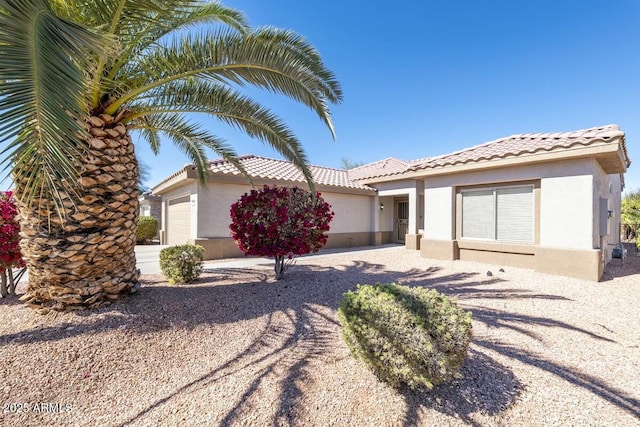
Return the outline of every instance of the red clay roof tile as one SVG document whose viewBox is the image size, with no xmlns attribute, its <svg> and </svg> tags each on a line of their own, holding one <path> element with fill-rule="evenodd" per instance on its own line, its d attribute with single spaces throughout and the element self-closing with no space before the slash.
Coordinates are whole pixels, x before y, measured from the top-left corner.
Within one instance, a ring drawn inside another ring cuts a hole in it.
<svg viewBox="0 0 640 427">
<path fill-rule="evenodd" d="M 488 142 L 477 146 L 444 155 L 426 159 L 420 162 L 413 162 L 406 170 L 414 171 L 459 164 L 518 156 L 544 151 L 551 151 L 570 148 L 578 145 L 585 146 L 624 138 L 624 134 L 616 124 L 607 126 L 597 127 L 570 132 L 518 134 Z M 626 148 L 623 143 L 623 149 L 626 157 Z"/>
<path fill-rule="evenodd" d="M 249 175 L 254 178 L 269 179 L 305 183 L 306 181 L 300 170 L 292 163 L 288 161 L 268 158 L 252 155 L 238 157 L 238 159 Z M 316 184 L 357 189 L 372 190 L 370 187 L 356 182 L 350 179 L 346 170 L 335 169 L 331 168 L 316 166 L 310 166 L 311 172 Z M 240 171 L 225 160 L 219 159 L 210 162 L 210 170 L 215 174 L 220 174 L 241 175 Z"/>
</svg>

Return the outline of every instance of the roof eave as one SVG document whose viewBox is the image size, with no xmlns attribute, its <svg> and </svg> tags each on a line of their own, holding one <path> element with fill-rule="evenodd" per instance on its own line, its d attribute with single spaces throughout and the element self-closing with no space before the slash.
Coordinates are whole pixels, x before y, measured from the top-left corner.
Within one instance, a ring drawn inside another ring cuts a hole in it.
<svg viewBox="0 0 640 427">
<path fill-rule="evenodd" d="M 355 187 L 336 185 L 323 184 L 315 182 L 316 191 L 352 194 L 375 195 L 376 189 L 365 187 Z M 219 183 L 245 185 L 250 185 L 248 179 L 241 174 L 235 174 L 219 172 L 215 172 L 209 175 L 209 182 L 212 183 L 218 182 Z M 308 183 L 303 181 L 257 177 L 252 178 L 255 187 L 266 185 L 296 186 L 309 190 Z"/>
<path fill-rule="evenodd" d="M 151 190 L 152 194 L 157 195 L 161 195 L 181 186 L 188 182 L 191 182 L 198 179 L 197 172 L 192 166 L 188 165 L 183 168 L 152 188 Z"/>
<path fill-rule="evenodd" d="M 514 166 L 583 158 L 595 158 L 608 174 L 627 172 L 628 160 L 620 143 L 610 141 L 605 144 L 572 147 L 567 149 L 522 154 L 509 157 L 476 161 L 458 164 L 438 166 L 420 170 L 408 171 L 403 173 L 359 181 L 363 184 L 367 185 L 391 181 L 397 181 L 407 179 L 419 179 L 434 176 Z"/>
</svg>

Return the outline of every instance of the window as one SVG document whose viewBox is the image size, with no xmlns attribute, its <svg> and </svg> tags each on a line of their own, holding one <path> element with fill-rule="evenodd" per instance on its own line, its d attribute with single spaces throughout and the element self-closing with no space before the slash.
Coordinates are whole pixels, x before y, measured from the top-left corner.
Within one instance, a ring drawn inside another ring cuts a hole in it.
<svg viewBox="0 0 640 427">
<path fill-rule="evenodd" d="M 533 243 L 534 225 L 534 199 L 532 186 L 520 186 L 516 187 L 501 187 L 489 189 L 462 191 L 462 237 L 466 238 L 518 243 Z"/>
<path fill-rule="evenodd" d="M 143 206 L 142 209 L 142 216 L 150 216 L 151 214 L 151 210 L 150 206 Z"/>
</svg>

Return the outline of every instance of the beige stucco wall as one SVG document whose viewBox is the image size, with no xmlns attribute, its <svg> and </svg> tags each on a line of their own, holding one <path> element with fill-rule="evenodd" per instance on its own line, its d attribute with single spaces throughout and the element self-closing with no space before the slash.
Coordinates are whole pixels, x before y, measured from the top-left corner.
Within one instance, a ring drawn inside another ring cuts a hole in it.
<svg viewBox="0 0 640 427">
<path fill-rule="evenodd" d="M 205 188 L 199 185 L 198 192 L 198 213 L 199 219 L 197 237 L 202 238 L 208 238 L 229 237 L 230 207 L 245 193 L 251 190 L 250 185 L 245 185 L 226 183 L 211 183 Z M 322 196 L 332 207 L 335 215 L 331 225 L 330 234 L 369 232 L 373 232 L 373 217 L 371 213 L 374 197 L 370 196 L 335 193 L 323 191 Z"/>
<path fill-rule="evenodd" d="M 613 245 L 618 242 L 620 191 L 620 176 L 606 174 L 598 162 L 592 159 L 574 160 L 429 177 L 425 182 L 425 237 L 420 244 L 425 246 L 423 256 L 458 257 L 468 259 L 499 259 L 514 265 L 532 265 L 536 270 L 551 273 L 598 280 L 604 266 L 610 259 Z M 538 236 L 535 244 L 516 252 L 506 251 L 506 246 L 495 242 L 496 248 L 468 248 L 464 240 L 457 241 L 459 247 L 466 246 L 458 252 L 456 245 L 455 193 L 458 188 L 477 185 L 504 185 L 529 181 L 539 183 L 540 187 L 536 203 L 539 210 L 536 227 Z M 606 210 L 614 211 L 612 218 L 602 217 L 607 225 L 601 234 L 600 215 L 608 216 Z M 608 209 L 600 209 L 600 199 L 607 199 Z M 453 241 L 453 247 L 445 246 L 446 240 Z M 604 249 L 604 259 L 600 260 L 600 248 Z"/>
<path fill-rule="evenodd" d="M 325 191 L 321 193 L 324 200 L 330 204 L 335 214 L 334 218 L 330 225 L 331 226 L 330 233 L 347 233 L 370 232 L 374 230 L 373 225 L 373 218 L 371 212 L 374 201 L 374 197 L 362 195 L 355 195 L 335 193 Z"/>
<path fill-rule="evenodd" d="M 419 202 L 424 193 L 423 188 L 423 183 L 419 180 L 402 180 L 383 183 L 377 183 L 372 185 L 378 192 L 379 198 L 384 204 L 387 211 L 381 218 L 384 223 L 380 222 L 381 230 L 394 230 L 394 226 L 395 216 L 393 211 L 395 208 L 395 200 L 404 199 L 408 200 L 409 204 L 408 233 L 415 234 L 424 227 L 423 218 L 423 211 L 420 206 Z"/>
<path fill-rule="evenodd" d="M 378 194 L 383 195 L 396 195 L 407 194 L 409 190 L 417 188 L 417 183 L 420 181 L 412 180 L 397 180 L 399 181 L 394 181 L 371 184 L 378 190 Z"/>
<path fill-rule="evenodd" d="M 620 242 L 620 219 L 622 188 L 619 174 L 609 175 L 599 167 L 594 176 L 594 216 L 596 220 L 594 223 L 594 247 L 601 247 L 604 251 L 604 264 L 608 263 L 612 258 L 613 247 Z M 606 199 L 606 203 L 607 207 L 606 212 L 599 210 L 600 199 Z M 600 221 L 606 222 L 606 234 L 601 236 L 600 229 Z M 599 218 L 602 214 L 603 218 Z"/>
<path fill-rule="evenodd" d="M 425 188 L 424 197 L 424 237 L 428 239 L 437 240 L 450 240 L 454 238 L 455 209 L 454 204 L 455 196 L 453 187 L 449 186 L 443 186 L 434 188 Z"/>
<path fill-rule="evenodd" d="M 615 174 L 611 175 L 608 175 L 612 190 L 610 201 L 610 207 L 613 212 L 613 216 L 610 222 L 610 235 L 613 240 L 611 243 L 616 244 L 620 242 L 621 222 L 621 216 L 622 186 L 622 181 L 619 174 Z"/>
<path fill-rule="evenodd" d="M 234 203 L 245 193 L 249 192 L 252 188 L 248 185 L 243 185 L 228 183 L 218 183 L 212 182 L 205 186 L 199 184 L 198 214 L 200 221 L 198 225 L 197 236 L 200 238 L 229 237 L 230 233 L 229 226 L 231 222 L 230 211 L 230 207 Z"/>
<path fill-rule="evenodd" d="M 163 194 L 163 213 L 167 211 L 168 200 L 189 195 L 191 206 L 191 226 L 190 241 L 203 245 L 206 250 L 206 259 L 213 259 L 238 256 L 242 255 L 230 237 L 229 225 L 231 221 L 229 210 L 232 204 L 238 200 L 243 194 L 250 191 L 252 187 L 243 184 L 211 182 L 206 186 L 194 181 Z M 327 247 L 346 247 L 375 244 L 375 223 L 377 214 L 374 210 L 377 205 L 375 196 L 338 193 L 334 193 L 324 190 L 321 196 L 331 205 L 335 215 L 331 225 Z M 163 214 L 163 231 L 167 226 L 166 221 L 167 215 Z M 383 235 L 383 240 L 388 238 Z"/>
<path fill-rule="evenodd" d="M 455 235 L 454 196 L 455 187 L 483 184 L 495 184 L 506 185 L 512 182 L 539 179 L 541 183 L 540 244 L 544 246 L 589 249 L 593 248 L 593 187 L 592 176 L 600 166 L 594 160 L 584 159 L 583 160 L 565 161 L 542 164 L 430 177 L 425 182 L 425 237 L 436 240 L 452 239 Z"/>
<path fill-rule="evenodd" d="M 508 182 L 539 179 L 557 177 L 581 175 L 591 175 L 597 162 L 589 159 L 578 159 L 569 161 L 560 161 L 541 164 L 527 165 L 520 165 L 516 167 L 511 167 L 496 169 L 491 169 L 445 175 L 431 176 L 425 181 L 425 189 L 452 186 L 467 186 L 483 184 L 490 184 L 498 182 Z"/>
<path fill-rule="evenodd" d="M 594 248 L 593 235 L 593 190 L 592 177 L 588 174 L 579 176 L 543 178 L 541 182 L 540 231 L 540 245 L 555 248 L 580 249 L 590 249 Z"/>
<path fill-rule="evenodd" d="M 379 231 L 384 232 L 392 232 L 394 229 L 394 196 L 386 196 L 384 197 L 379 197 L 379 204 L 381 204 L 385 207 L 380 211 L 380 205 L 378 205 L 377 210 L 379 217 Z"/>
</svg>

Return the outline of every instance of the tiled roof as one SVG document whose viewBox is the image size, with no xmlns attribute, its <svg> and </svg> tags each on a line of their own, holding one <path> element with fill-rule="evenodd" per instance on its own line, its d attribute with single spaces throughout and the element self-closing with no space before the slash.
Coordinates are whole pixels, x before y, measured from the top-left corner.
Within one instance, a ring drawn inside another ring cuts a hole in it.
<svg viewBox="0 0 640 427">
<path fill-rule="evenodd" d="M 292 163 L 288 161 L 268 158 L 252 155 L 238 157 L 238 159 L 249 175 L 254 178 L 269 179 L 305 183 L 306 181 L 303 175 L 297 167 Z M 343 170 L 317 166 L 310 166 L 310 170 L 316 184 L 323 185 L 365 190 L 373 190 L 372 188 L 349 179 L 347 171 Z M 240 171 L 225 160 L 215 160 L 210 162 L 210 169 L 215 174 L 236 175 L 241 176 Z"/>
<path fill-rule="evenodd" d="M 606 125 L 608 126 L 597 127 L 570 132 L 518 134 L 488 142 L 484 144 L 441 156 L 426 159 L 420 162 L 415 162 L 406 170 L 417 171 L 431 168 L 470 163 L 486 160 L 500 159 L 542 152 L 548 152 L 571 148 L 577 146 L 588 146 L 620 139 L 624 156 L 628 166 L 629 161 L 624 143 L 624 134 L 617 125 Z"/>
<path fill-rule="evenodd" d="M 391 157 L 382 160 L 367 164 L 348 170 L 348 175 L 351 180 L 359 180 L 392 175 L 404 172 L 411 163 Z"/>
</svg>

